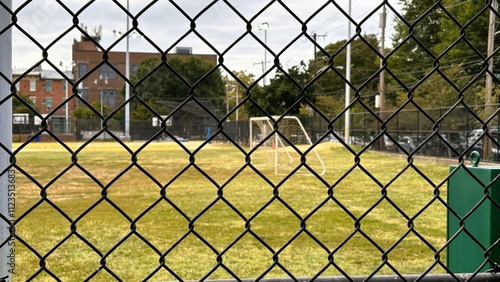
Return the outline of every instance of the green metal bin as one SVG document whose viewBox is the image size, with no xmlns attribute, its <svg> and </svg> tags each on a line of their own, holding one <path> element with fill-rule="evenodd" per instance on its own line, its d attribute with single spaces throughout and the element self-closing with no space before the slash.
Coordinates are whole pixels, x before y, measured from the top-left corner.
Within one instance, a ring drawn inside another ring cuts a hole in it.
<svg viewBox="0 0 500 282">
<path fill-rule="evenodd" d="M 450 270 L 456 273 L 471 273 L 476 271 L 485 261 L 485 255 L 486 249 L 490 248 L 500 237 L 500 209 L 494 204 L 493 200 L 500 205 L 500 180 L 495 182 L 489 189 L 488 193 L 491 199 L 485 199 L 482 203 L 481 201 L 485 195 L 484 187 L 493 181 L 500 172 L 500 166 L 477 166 L 478 159 L 472 166 L 467 166 L 471 173 L 479 179 L 482 183 L 476 181 L 463 167 L 456 171 L 448 181 L 448 189 L 447 198 L 449 206 L 462 218 L 469 213 L 471 214 L 464 220 L 464 230 L 461 230 L 458 234 L 450 243 L 447 249 L 447 264 Z M 447 211 L 447 238 L 449 240 L 456 235 L 460 228 L 460 219 L 449 210 Z M 500 264 L 500 241 L 495 247 L 490 250 L 491 260 Z M 482 272 L 492 268 L 491 263 L 487 263 L 479 270 Z M 450 172 L 454 170 L 458 166 L 450 166 Z M 477 204 L 478 208 L 472 211 Z"/>
</svg>

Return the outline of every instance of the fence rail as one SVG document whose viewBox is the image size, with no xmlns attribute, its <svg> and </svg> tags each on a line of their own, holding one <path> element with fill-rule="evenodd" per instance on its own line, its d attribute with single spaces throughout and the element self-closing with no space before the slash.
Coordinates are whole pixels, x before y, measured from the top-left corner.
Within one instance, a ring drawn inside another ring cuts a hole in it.
<svg viewBox="0 0 500 282">
<path fill-rule="evenodd" d="M 317 277 L 312 280 L 309 278 L 283 279 L 277 278 L 261 279 L 260 282 L 285 282 L 298 281 L 303 282 L 307 281 L 328 282 L 339 282 L 352 281 L 350 282 L 365 281 L 382 282 L 391 281 L 402 282 L 400 281 L 411 282 L 416 281 L 429 282 L 438 281 L 443 282 L 454 281 L 452 282 L 461 281 L 470 281 L 475 278 L 478 281 L 489 281 L 493 282 L 500 281 L 500 275 L 495 273 L 479 273 L 477 274 L 464 274 L 428 275 L 424 276 L 420 275 L 410 275 L 396 276 L 382 275 L 370 277 L 363 276 L 351 277 Z M 234 281 L 249 282 L 256 281 L 253 279 L 243 279 L 239 280 L 210 280 L 213 282 L 225 282 Z"/>
</svg>

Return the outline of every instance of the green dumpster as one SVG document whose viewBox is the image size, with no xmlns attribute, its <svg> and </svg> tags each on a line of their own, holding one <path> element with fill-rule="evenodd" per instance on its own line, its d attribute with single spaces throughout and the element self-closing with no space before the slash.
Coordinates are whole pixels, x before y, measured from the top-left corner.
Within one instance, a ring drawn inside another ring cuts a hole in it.
<svg viewBox="0 0 500 282">
<path fill-rule="evenodd" d="M 472 158 L 473 166 L 466 166 L 470 171 L 480 182 L 476 181 L 464 168 L 460 168 L 449 178 L 447 197 L 449 205 L 456 215 L 449 209 L 447 215 L 447 236 L 448 240 L 452 239 L 447 249 L 447 264 L 450 270 L 456 273 L 471 273 L 479 269 L 485 271 L 493 267 L 490 262 L 479 268 L 485 261 L 485 253 L 500 237 L 500 210 L 493 201 L 500 205 L 500 180 L 494 182 L 488 192 L 489 197 L 482 201 L 485 196 L 485 190 L 483 186 L 489 185 L 500 172 L 500 166 L 478 166 L 479 154 L 474 154 Z M 491 261 L 500 263 L 500 242 L 489 251 Z M 458 166 L 450 166 L 450 172 L 454 170 Z M 460 218 L 464 223 L 462 230 L 460 224 Z"/>
</svg>

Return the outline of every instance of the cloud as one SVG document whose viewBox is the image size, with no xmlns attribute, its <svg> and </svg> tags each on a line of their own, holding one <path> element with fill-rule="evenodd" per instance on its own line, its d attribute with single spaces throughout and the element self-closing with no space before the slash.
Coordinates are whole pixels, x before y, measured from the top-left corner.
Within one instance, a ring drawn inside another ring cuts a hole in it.
<svg viewBox="0 0 500 282">
<path fill-rule="evenodd" d="M 323 0 L 295 0 L 285 1 L 286 7 L 277 2 L 259 0 L 247 1 L 241 0 L 229 1 L 236 12 L 223 1 L 219 1 L 211 7 L 207 7 L 213 1 L 203 0 L 199 1 L 185 0 L 175 1 L 177 7 L 168 1 L 158 1 L 153 4 L 146 0 L 130 1 L 130 13 L 136 17 L 139 29 L 162 50 L 175 50 L 175 46 L 192 47 L 194 53 L 209 54 L 220 53 L 224 54 L 224 62 L 230 70 L 245 70 L 261 76 L 265 50 L 260 41 L 265 42 L 265 32 L 259 30 L 258 25 L 263 22 L 268 22 L 267 43 L 272 52 L 267 52 L 270 67 L 275 59 L 272 54 L 281 54 L 278 59 L 285 68 L 313 58 L 314 45 L 302 35 L 304 30 L 309 35 L 314 33 L 325 36 L 318 37 L 318 43 L 322 46 L 346 38 L 347 18 L 336 6 Z M 79 39 L 81 34 L 73 24 L 74 20 L 88 27 L 89 32 L 102 25 L 102 44 L 105 49 L 115 44 L 113 50 L 125 51 L 125 40 L 119 41 L 112 30 L 126 32 L 126 1 L 120 1 L 123 9 L 110 1 L 98 0 L 90 3 L 82 0 L 65 2 L 66 8 L 51 0 L 32 1 L 18 11 L 18 25 L 26 30 L 41 47 L 17 30 L 13 32 L 14 43 L 13 62 L 16 67 L 30 67 L 42 57 L 42 49 L 52 46 L 49 50 L 49 59 L 57 62 L 61 61 L 68 65 L 71 63 L 71 47 L 73 39 Z M 352 17 L 358 21 L 364 20 L 361 27 L 363 33 L 378 33 L 378 11 L 365 19 L 380 3 L 372 0 L 352 0 Z M 134 39 L 130 38 L 130 51 L 155 52 L 155 47 L 143 39 Z M 337 1 L 341 9 L 347 9 L 347 0 Z M 15 10 L 25 1 L 13 0 Z M 71 31 L 58 40 L 69 28 Z M 251 25 L 251 31 L 247 30 Z"/>
</svg>

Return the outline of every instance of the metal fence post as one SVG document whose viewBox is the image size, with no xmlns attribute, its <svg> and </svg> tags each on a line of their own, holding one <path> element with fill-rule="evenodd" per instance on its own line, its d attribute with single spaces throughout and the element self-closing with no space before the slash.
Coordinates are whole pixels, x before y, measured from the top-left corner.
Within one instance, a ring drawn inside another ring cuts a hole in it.
<svg viewBox="0 0 500 282">
<path fill-rule="evenodd" d="M 12 32 L 10 28 L 4 28 L 10 24 L 11 16 L 3 7 L 0 7 L 0 72 L 10 80 L 12 76 Z M 5 218 L 10 219 L 8 203 L 9 201 L 9 172 L 5 170 L 9 164 L 9 155 L 5 150 L 0 148 L 0 212 Z M 2 278 L 8 275 L 6 281 L 11 281 L 12 277 L 10 259 L 11 254 L 9 243 L 5 243 L 10 234 L 9 229 L 10 223 L 0 218 L 0 247 L 0 276 Z M 12 146 L 12 99 L 0 104 L 0 144 L 10 150 Z M 0 76 L 0 101 L 10 94 L 10 83 Z M 12 7 L 12 0 L 2 0 L 3 3 L 10 11 Z"/>
</svg>

